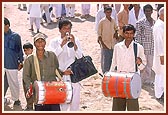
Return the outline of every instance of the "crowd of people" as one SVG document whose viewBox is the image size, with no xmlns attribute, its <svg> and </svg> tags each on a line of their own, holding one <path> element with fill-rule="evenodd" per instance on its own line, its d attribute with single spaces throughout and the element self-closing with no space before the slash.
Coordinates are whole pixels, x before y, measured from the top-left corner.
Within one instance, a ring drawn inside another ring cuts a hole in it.
<svg viewBox="0 0 168 115">
<path fill-rule="evenodd" d="M 23 8 L 26 9 L 29 15 L 30 25 L 30 31 L 34 31 L 34 23 L 37 31 L 34 37 L 34 42 L 32 43 L 28 42 L 22 45 L 21 37 L 18 32 L 13 32 L 10 26 L 10 18 L 4 17 L 4 104 L 7 106 L 8 100 L 5 96 L 9 86 L 11 93 L 11 98 L 14 102 L 14 105 L 20 105 L 19 95 L 20 93 L 18 77 L 18 73 L 23 67 L 23 86 L 27 104 L 25 111 L 79 111 L 80 107 L 80 86 L 79 82 L 75 83 L 71 83 L 70 75 L 73 73 L 69 67 L 75 60 L 75 58 L 80 58 L 84 55 L 79 40 L 71 31 L 73 26 L 69 18 L 75 18 L 75 4 L 23 4 Z M 156 99 L 160 100 L 164 100 L 164 70 L 165 66 L 164 53 L 164 44 L 165 40 L 164 31 L 164 5 L 158 9 L 158 16 L 157 20 L 153 20 L 152 15 L 154 8 L 149 4 L 144 5 L 143 7 L 139 4 L 98 4 L 98 9 L 95 15 L 95 30 L 97 33 L 97 41 L 101 49 L 101 68 L 103 74 L 110 71 L 121 72 L 138 72 L 142 80 L 142 84 L 147 84 L 152 87 L 154 84 L 154 91 Z M 34 104 L 33 100 L 34 94 L 31 90 L 30 86 L 37 80 L 40 81 L 60 81 L 59 75 L 61 75 L 64 82 L 68 82 L 71 84 L 73 95 L 70 103 L 44 104 Z M 139 111 L 139 106 L 138 99 L 130 99 L 117 97 L 113 97 L 113 104 L 112 111 Z M 53 23 L 52 14 L 58 22 L 58 25 L 60 36 L 53 38 L 50 42 L 47 50 L 45 49 L 46 43 L 46 37 L 40 30 L 40 25 L 44 23 L 44 21 L 49 25 Z M 88 18 L 90 15 L 91 4 L 81 4 L 81 18 Z M 135 59 L 134 50 L 134 44 L 137 44 L 137 56 Z M 73 43 L 73 47 L 68 47 L 69 40 Z M 151 81 L 151 77 L 155 77 L 155 81 Z M 21 4 L 19 4 L 17 9 L 21 9 Z M 123 5 L 123 9 L 120 9 L 121 5 Z M 54 72 L 58 69 L 58 73 Z M 33 46 L 36 49 L 33 51 Z"/>
</svg>

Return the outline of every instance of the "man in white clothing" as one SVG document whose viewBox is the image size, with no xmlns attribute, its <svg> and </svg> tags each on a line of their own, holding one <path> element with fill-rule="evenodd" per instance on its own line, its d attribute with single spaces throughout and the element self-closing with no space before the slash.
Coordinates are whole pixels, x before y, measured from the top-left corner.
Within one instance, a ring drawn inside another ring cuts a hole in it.
<svg viewBox="0 0 168 115">
<path fill-rule="evenodd" d="M 75 60 L 75 58 L 81 58 L 82 56 L 82 50 L 79 41 L 71 32 L 72 24 L 69 20 L 63 20 L 65 19 L 59 21 L 59 23 L 58 28 L 59 26 L 59 31 L 61 34 L 61 36 L 57 38 L 52 39 L 49 44 L 49 50 L 53 51 L 56 55 L 58 59 L 59 64 L 59 68 L 62 72 L 63 76 L 63 81 L 66 82 L 70 82 L 71 84 L 70 74 L 73 74 L 69 67 Z M 68 110 L 73 111 L 77 111 L 79 110 L 80 98 L 80 85 L 77 81 L 77 83 L 72 83 L 72 90 L 73 94 L 71 103 L 70 104 L 64 103 L 65 104 L 60 104 L 60 107 L 62 111 L 66 111 Z M 73 42 L 73 47 L 68 47 L 68 44 L 70 41 Z M 67 37 L 66 33 L 70 33 L 69 34 Z"/>
<path fill-rule="evenodd" d="M 34 22 L 37 30 L 37 33 L 39 33 L 40 25 L 41 18 L 42 16 L 41 11 L 40 4 L 29 4 L 28 11 L 28 13 L 30 17 L 30 22 L 31 28 L 28 30 L 34 31 L 33 24 Z"/>
<path fill-rule="evenodd" d="M 146 62 L 146 58 L 144 53 L 144 49 L 143 46 L 138 43 L 135 43 L 133 39 L 134 39 L 134 37 L 135 31 L 136 31 L 134 26 L 130 24 L 123 26 L 123 34 L 125 39 L 121 42 L 117 43 L 114 47 L 114 50 L 112 62 L 111 71 L 123 72 L 127 72 L 127 73 L 132 72 L 136 72 L 139 70 L 143 70 L 141 69 L 145 68 Z M 117 97 L 113 97 L 113 104 L 112 111 L 125 111 L 127 106 L 127 110 L 130 111 L 139 111 L 139 107 L 138 98 L 134 99 L 123 98 Z M 137 57 L 135 60 L 134 48 L 134 44 L 137 44 Z M 135 67 L 137 67 L 137 71 L 136 69 Z"/>
<path fill-rule="evenodd" d="M 155 24 L 154 25 L 153 29 L 154 43 L 154 54 L 153 65 L 153 69 L 155 73 L 155 77 L 154 86 L 155 96 L 156 98 L 160 98 L 163 97 L 164 89 L 164 70 L 165 66 L 164 61 L 164 39 L 167 39 L 165 38 L 164 37 L 164 7 L 162 7 L 159 11 L 159 17 Z"/>
<path fill-rule="evenodd" d="M 145 16 L 145 15 L 142 8 L 141 9 L 140 4 L 133 4 L 133 7 L 129 13 L 129 17 L 128 24 L 132 24 L 135 28 L 136 26 L 136 22 Z"/>
</svg>

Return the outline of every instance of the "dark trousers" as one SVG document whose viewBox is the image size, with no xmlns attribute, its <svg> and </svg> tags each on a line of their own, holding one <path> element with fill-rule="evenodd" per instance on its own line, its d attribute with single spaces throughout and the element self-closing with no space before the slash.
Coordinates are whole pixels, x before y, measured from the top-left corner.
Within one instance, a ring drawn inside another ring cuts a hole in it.
<svg viewBox="0 0 168 115">
<path fill-rule="evenodd" d="M 139 106 L 138 99 L 131 99 L 121 98 L 115 97 L 114 96 L 113 101 L 112 111 L 125 111 L 126 109 L 127 106 L 127 110 L 130 111 L 139 111 Z"/>
<path fill-rule="evenodd" d="M 35 111 L 60 111 L 60 105 L 58 104 L 48 104 L 40 105 L 42 104 L 38 104 L 36 105 L 35 106 Z"/>
<path fill-rule="evenodd" d="M 4 96 L 5 96 L 9 86 L 6 73 L 5 71 L 4 80 Z"/>
</svg>

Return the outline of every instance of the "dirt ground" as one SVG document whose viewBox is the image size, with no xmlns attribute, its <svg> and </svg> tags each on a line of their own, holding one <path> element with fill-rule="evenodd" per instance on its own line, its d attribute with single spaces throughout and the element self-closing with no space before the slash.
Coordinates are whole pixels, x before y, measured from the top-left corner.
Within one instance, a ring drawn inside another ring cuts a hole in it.
<svg viewBox="0 0 168 115">
<path fill-rule="evenodd" d="M 90 55 L 93 59 L 93 61 L 95 65 L 99 72 L 100 73 L 101 73 L 100 62 L 100 48 L 97 42 L 97 36 L 95 30 L 95 24 L 96 4 L 94 3 L 92 4 L 91 5 L 91 15 L 88 19 L 78 17 L 77 15 L 74 19 L 70 19 L 72 22 L 73 26 L 72 33 L 80 39 L 84 53 L 84 55 Z M 112 98 L 103 96 L 102 89 L 101 90 L 102 78 L 97 74 L 80 82 L 81 84 L 81 90 L 80 111 L 85 112 L 113 112 L 111 111 L 112 105 Z M 11 23 L 11 29 L 16 32 L 20 34 L 22 39 L 22 44 L 23 44 L 27 41 L 29 41 L 33 43 L 33 39 L 31 38 L 37 33 L 31 32 L 28 30 L 30 27 L 27 11 L 23 10 L 19 10 L 17 7 L 17 3 L 15 4 L 11 4 L 7 3 L 9 4 L 4 4 L 4 7 L 2 7 L 4 14 L 5 17 L 9 18 L 9 19 Z M 152 86 L 144 85 L 142 87 L 141 93 L 139 98 L 140 112 L 157 112 L 161 113 L 165 112 L 165 104 L 156 100 L 154 96 L 154 90 Z M 54 22 L 50 25 L 46 25 L 45 22 L 42 26 L 41 24 L 40 32 L 44 33 L 47 37 L 47 45 L 51 39 L 59 35 L 60 35 L 58 29 L 57 24 L 58 26 L 57 20 L 54 19 Z M 25 98 L 23 93 L 22 82 L 22 71 L 19 72 L 20 90 L 20 94 L 21 106 L 17 107 L 12 107 L 12 104 L 7 106 L 3 106 L 2 109 L 3 112 L 10 112 L 17 111 L 21 112 L 25 107 L 26 103 Z M 76 4 L 76 15 L 80 14 L 81 12 L 81 4 L 77 3 L 79 4 Z M 10 90 L 8 90 L 6 97 L 10 98 Z M 153 17 L 156 18 L 156 12 L 154 12 Z M 4 105 L 3 102 L 2 105 Z"/>
</svg>

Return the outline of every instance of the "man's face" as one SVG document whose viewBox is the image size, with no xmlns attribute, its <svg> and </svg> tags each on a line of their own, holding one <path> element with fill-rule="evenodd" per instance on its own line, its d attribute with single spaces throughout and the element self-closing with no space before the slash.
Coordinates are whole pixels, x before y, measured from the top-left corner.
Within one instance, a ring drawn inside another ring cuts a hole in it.
<svg viewBox="0 0 168 115">
<path fill-rule="evenodd" d="M 5 25 L 4 23 L 4 33 L 7 33 L 9 29 L 9 25 Z"/>
<path fill-rule="evenodd" d="M 37 40 L 34 42 L 34 44 L 37 50 L 44 50 L 46 43 L 47 42 L 43 39 L 41 38 Z"/>
<path fill-rule="evenodd" d="M 126 31 L 124 32 L 124 36 L 125 40 L 127 40 L 132 41 L 134 36 L 134 31 L 132 30 L 128 31 Z"/>
<path fill-rule="evenodd" d="M 111 15 L 112 11 L 110 10 L 109 10 L 105 11 L 106 18 L 107 17 L 111 17 Z"/>
<path fill-rule="evenodd" d="M 24 52 L 27 56 L 31 54 L 32 54 L 33 50 L 34 49 L 28 48 L 26 49 L 25 47 Z"/>
<path fill-rule="evenodd" d="M 146 17 L 151 17 L 152 13 L 153 13 L 152 9 L 148 8 L 144 10 L 144 13 Z"/>
<path fill-rule="evenodd" d="M 67 26 L 64 26 L 59 30 L 61 34 L 61 36 L 65 36 L 67 32 L 71 33 L 71 26 L 69 25 L 65 25 Z"/>
</svg>

